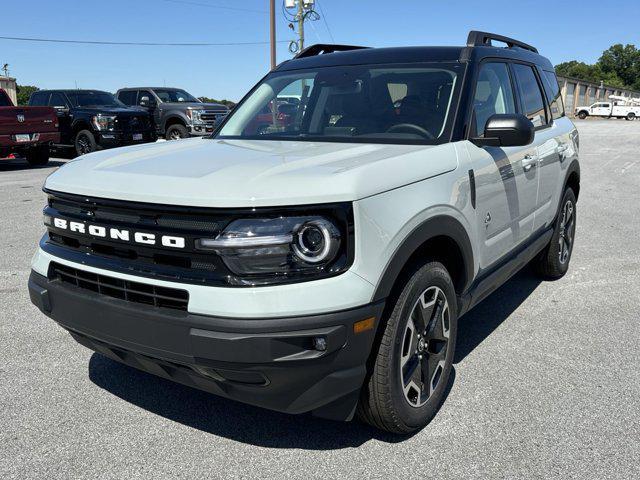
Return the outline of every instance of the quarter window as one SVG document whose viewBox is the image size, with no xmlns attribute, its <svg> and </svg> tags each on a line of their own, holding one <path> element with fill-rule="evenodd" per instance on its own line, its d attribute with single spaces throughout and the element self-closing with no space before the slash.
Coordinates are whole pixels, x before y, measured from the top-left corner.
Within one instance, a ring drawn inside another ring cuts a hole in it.
<svg viewBox="0 0 640 480">
<path fill-rule="evenodd" d="M 556 75 L 554 72 L 544 71 L 544 85 L 553 120 L 564 116 L 565 112 L 560 89 Z"/>
<path fill-rule="evenodd" d="M 535 127 L 543 126 L 547 124 L 545 109 L 545 105 L 539 85 L 532 67 L 521 64 L 513 64 L 515 76 L 517 80 L 518 88 L 524 114 L 530 119 Z"/>
<path fill-rule="evenodd" d="M 476 134 L 483 135 L 487 120 L 494 114 L 505 114 L 516 113 L 513 91 L 507 65 L 506 63 L 486 63 L 481 66 L 476 86 L 474 101 L 474 109 L 476 124 Z"/>
</svg>

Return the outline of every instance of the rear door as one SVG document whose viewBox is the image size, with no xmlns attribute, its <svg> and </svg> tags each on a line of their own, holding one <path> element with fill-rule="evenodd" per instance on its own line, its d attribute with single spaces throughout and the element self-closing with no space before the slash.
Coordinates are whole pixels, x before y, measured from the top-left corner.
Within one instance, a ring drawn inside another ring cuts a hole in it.
<svg viewBox="0 0 640 480">
<path fill-rule="evenodd" d="M 535 144 L 522 147 L 479 147 L 469 142 L 468 147 L 471 164 L 474 172 L 476 187 L 476 203 L 477 227 L 480 234 L 480 268 L 485 269 L 490 267 L 510 252 L 531 235 L 537 196 L 537 170 L 530 165 L 537 160 L 537 150 Z M 474 96 L 474 123 L 475 135 L 482 136 L 487 121 L 493 114 L 520 113 L 520 108 L 508 62 L 491 61 L 482 64 L 479 69 Z"/>
<path fill-rule="evenodd" d="M 561 165 L 572 145 L 570 134 L 572 126 L 565 116 L 564 108 L 562 103 L 561 94 L 555 72 L 537 70 L 542 81 L 549 108 L 550 124 L 548 128 L 539 130 L 536 135 L 540 141 L 538 148 L 539 166 L 538 204 L 534 226 L 534 230 L 539 230 L 552 223 L 555 217 L 560 193 L 559 186 L 562 173 Z"/>
<path fill-rule="evenodd" d="M 73 144 L 72 125 L 73 117 L 70 111 L 70 104 L 65 94 L 61 92 L 52 91 L 48 99 L 48 105 L 54 109 L 56 113 L 60 127 L 61 137 L 61 144 Z"/>
</svg>

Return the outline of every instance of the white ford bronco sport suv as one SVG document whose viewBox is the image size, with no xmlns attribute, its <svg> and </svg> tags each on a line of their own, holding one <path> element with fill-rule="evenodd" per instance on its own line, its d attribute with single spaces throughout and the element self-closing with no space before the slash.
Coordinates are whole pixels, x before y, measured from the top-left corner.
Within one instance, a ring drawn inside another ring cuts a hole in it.
<svg viewBox="0 0 640 480">
<path fill-rule="evenodd" d="M 32 302 L 82 344 L 113 359 L 154 374 L 225 397 L 274 410 L 344 420 L 357 416 L 378 428 L 405 434 L 430 422 L 445 395 L 454 357 L 458 319 L 530 261 L 548 279 L 566 273 L 573 247 L 579 186 L 578 133 L 564 112 L 553 67 L 535 48 L 511 38 L 471 31 L 466 47 L 369 48 L 316 44 L 276 68 L 256 85 L 211 136 L 93 153 L 66 164 L 46 179 L 44 221 L 47 230 L 33 259 L 29 288 Z M 251 125 L 266 110 L 274 113 L 270 127 L 257 132 Z M 301 99 L 284 115 L 269 106 L 291 96 Z"/>
</svg>

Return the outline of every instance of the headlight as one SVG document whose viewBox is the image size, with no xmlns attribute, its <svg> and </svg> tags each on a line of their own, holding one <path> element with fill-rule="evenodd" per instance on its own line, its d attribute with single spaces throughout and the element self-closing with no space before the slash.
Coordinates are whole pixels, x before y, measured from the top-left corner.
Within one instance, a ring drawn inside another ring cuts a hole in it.
<svg viewBox="0 0 640 480">
<path fill-rule="evenodd" d="M 201 117 L 202 110 L 192 109 L 188 109 L 186 112 L 187 116 L 191 119 L 192 123 L 204 123 Z"/>
<path fill-rule="evenodd" d="M 111 131 L 115 130 L 115 124 L 116 116 L 106 115 L 98 114 L 100 115 L 93 116 L 92 119 L 93 126 L 99 131 Z"/>
<path fill-rule="evenodd" d="M 215 251 L 222 259 L 229 270 L 239 277 L 248 277 L 237 281 L 243 284 L 273 283 L 274 277 L 287 278 L 312 275 L 323 276 L 341 272 L 350 264 L 347 241 L 348 228 L 338 221 L 322 216 L 283 216 L 274 218 L 255 218 L 239 219 L 232 222 L 215 238 L 203 238 L 196 240 L 196 249 Z M 257 277 L 262 277 L 263 281 L 256 281 Z"/>
</svg>

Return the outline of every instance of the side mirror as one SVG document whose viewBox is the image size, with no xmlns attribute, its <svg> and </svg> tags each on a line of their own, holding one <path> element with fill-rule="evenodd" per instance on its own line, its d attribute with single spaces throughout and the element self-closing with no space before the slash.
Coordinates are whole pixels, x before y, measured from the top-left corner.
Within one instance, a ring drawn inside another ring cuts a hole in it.
<svg viewBox="0 0 640 480">
<path fill-rule="evenodd" d="M 143 96 L 140 98 L 139 105 L 145 107 L 149 107 L 150 105 L 150 98 L 147 96 Z"/>
<path fill-rule="evenodd" d="M 69 112 L 69 108 L 65 106 L 55 106 L 53 107 L 57 115 L 60 116 L 67 115 Z"/>
<path fill-rule="evenodd" d="M 483 137 L 476 137 L 469 140 L 477 146 L 493 146 L 497 147 L 524 146 L 531 144 L 533 142 L 535 134 L 535 128 L 532 122 L 525 116 L 521 114 L 493 114 L 487 121 Z"/>
</svg>

